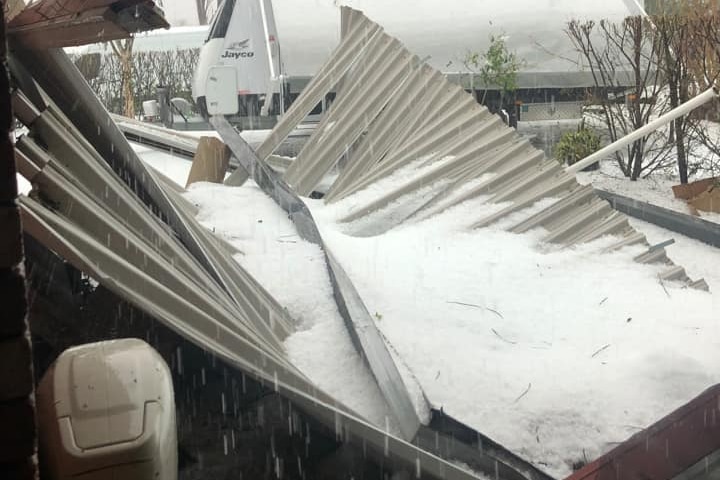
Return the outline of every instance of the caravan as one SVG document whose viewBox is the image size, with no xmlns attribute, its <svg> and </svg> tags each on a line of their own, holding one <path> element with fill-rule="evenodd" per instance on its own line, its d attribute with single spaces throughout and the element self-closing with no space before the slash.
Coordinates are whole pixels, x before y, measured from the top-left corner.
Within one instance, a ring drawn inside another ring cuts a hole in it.
<svg viewBox="0 0 720 480">
<path fill-rule="evenodd" d="M 224 0 L 220 5 L 213 20 L 201 53 L 193 84 L 193 94 L 199 109 L 204 116 L 216 114 L 235 115 L 246 118 L 265 117 L 278 114 L 284 110 L 282 63 L 271 0 Z"/>
</svg>

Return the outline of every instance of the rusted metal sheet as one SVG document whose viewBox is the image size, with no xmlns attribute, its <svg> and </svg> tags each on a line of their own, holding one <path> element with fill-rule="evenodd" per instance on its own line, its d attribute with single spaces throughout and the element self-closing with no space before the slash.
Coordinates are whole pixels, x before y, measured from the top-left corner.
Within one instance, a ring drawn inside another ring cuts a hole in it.
<svg viewBox="0 0 720 480">
<path fill-rule="evenodd" d="M 604 480 L 673 479 L 699 463 L 699 478 L 710 478 L 712 455 L 720 451 L 720 384 L 707 390 L 690 402 L 671 413 L 655 424 L 635 435 L 614 449 L 570 476 L 565 480 Z M 714 475 L 720 474 L 720 464 L 714 460 Z M 703 472 L 704 459 L 708 459 L 707 471 Z"/>
</svg>

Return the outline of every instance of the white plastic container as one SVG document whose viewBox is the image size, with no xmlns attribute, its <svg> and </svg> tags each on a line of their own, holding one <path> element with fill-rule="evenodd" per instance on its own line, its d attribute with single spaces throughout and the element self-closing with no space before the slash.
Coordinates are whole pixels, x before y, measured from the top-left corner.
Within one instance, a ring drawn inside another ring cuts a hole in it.
<svg viewBox="0 0 720 480">
<path fill-rule="evenodd" d="M 96 480 L 113 479 L 144 479 L 173 480 L 177 479 L 177 446 L 174 396 L 171 376 L 167 365 L 157 352 L 145 342 L 135 339 L 123 339 L 85 345 L 69 349 L 62 353 L 41 380 L 37 393 L 40 457 L 44 478 Z"/>
<path fill-rule="evenodd" d="M 160 115 L 160 109 L 159 104 L 157 100 L 148 100 L 142 102 L 143 113 L 144 117 L 148 120 L 157 120 Z"/>
</svg>

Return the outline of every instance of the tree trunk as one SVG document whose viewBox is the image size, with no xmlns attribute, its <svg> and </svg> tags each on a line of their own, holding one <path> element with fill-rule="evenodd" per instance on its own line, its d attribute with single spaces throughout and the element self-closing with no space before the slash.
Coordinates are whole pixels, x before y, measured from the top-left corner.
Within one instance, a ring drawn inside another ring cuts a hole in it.
<svg viewBox="0 0 720 480">
<path fill-rule="evenodd" d="M 633 146 L 633 158 L 629 160 L 631 160 L 632 167 L 632 171 L 630 177 L 630 181 L 636 181 L 639 177 L 642 170 L 643 159 L 644 155 L 644 141 L 639 139 Z"/>
<path fill-rule="evenodd" d="M 676 134 L 675 137 L 675 144 L 677 156 L 677 165 L 681 184 L 688 184 L 688 169 L 687 154 L 685 146 L 684 123 L 683 116 L 674 121 Z"/>
<path fill-rule="evenodd" d="M 122 77 L 121 81 L 122 85 L 123 107 L 123 115 L 130 118 L 135 118 L 135 111 L 133 90 L 132 81 L 132 58 L 129 56 L 124 56 L 121 58 L 122 70 Z"/>
<path fill-rule="evenodd" d="M 132 54 L 133 48 L 134 38 L 132 37 L 124 41 L 115 41 L 109 42 L 121 65 L 121 79 L 122 113 L 125 117 L 135 118 L 135 102 L 133 86 L 133 58 Z"/>
<path fill-rule="evenodd" d="M 675 141 L 677 157 L 678 170 L 681 184 L 688 184 L 688 150 L 685 142 L 688 135 L 688 124 L 690 120 L 690 114 L 677 118 L 674 122 L 676 129 L 676 136 Z M 679 103 L 682 104 L 689 100 L 690 81 L 688 77 L 688 72 L 686 66 L 681 66 L 680 70 L 679 93 Z"/>
<path fill-rule="evenodd" d="M 633 35 L 633 70 L 635 85 L 634 95 L 630 101 L 631 120 L 633 129 L 637 130 L 644 125 L 640 101 L 644 86 L 643 77 L 641 70 L 641 65 L 642 59 L 643 19 L 639 17 L 634 17 L 626 21 L 631 22 L 631 31 Z M 633 142 L 633 158 L 628 159 L 629 164 L 628 166 L 631 171 L 630 180 L 635 182 L 639 177 L 644 159 L 645 140 L 641 139 Z"/>
<path fill-rule="evenodd" d="M 684 140 L 684 131 L 683 116 L 672 122 L 671 127 L 672 141 L 674 141 L 677 158 L 678 173 L 682 184 L 688 183 L 688 168 Z M 670 108 L 675 110 L 680 104 L 679 93 L 679 82 L 677 76 L 670 71 L 670 68 L 666 67 L 669 72 L 668 78 L 669 88 Z"/>
<path fill-rule="evenodd" d="M 664 63 L 663 67 L 668 81 L 669 91 L 670 109 L 674 109 L 689 99 L 689 80 L 687 76 L 687 50 L 683 48 L 688 23 L 679 24 L 676 18 L 672 24 L 666 18 L 661 25 L 661 33 Z M 681 184 L 688 184 L 688 166 L 687 151 L 685 143 L 686 135 L 686 117 L 679 117 L 670 124 L 670 141 L 674 143 L 677 157 L 677 167 Z"/>
<path fill-rule="evenodd" d="M 621 171 L 625 177 L 631 177 L 631 167 L 630 169 L 632 155 L 630 150 L 625 149 L 629 153 L 627 161 L 623 159 L 623 156 L 621 152 L 617 152 L 613 155 L 615 155 L 616 162 Z"/>
</svg>

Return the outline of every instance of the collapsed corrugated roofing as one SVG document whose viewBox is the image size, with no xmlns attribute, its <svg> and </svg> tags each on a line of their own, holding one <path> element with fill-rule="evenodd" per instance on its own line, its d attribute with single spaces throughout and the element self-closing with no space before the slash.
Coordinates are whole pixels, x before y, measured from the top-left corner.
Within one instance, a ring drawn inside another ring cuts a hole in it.
<svg viewBox="0 0 720 480">
<path fill-rule="evenodd" d="M 432 475 L 464 479 L 468 474 L 365 423 L 321 393 L 285 358 L 277 342 L 292 328 L 281 307 L 230 258 L 227 248 L 199 226 L 188 209 L 172 190 L 165 189 L 139 161 L 67 59 L 61 53 L 33 51 L 21 60 L 48 94 L 71 118 L 67 118 L 28 83 L 22 84 L 28 98 L 17 95 L 18 115 L 48 147 L 47 151 L 30 138 L 20 141 L 18 162 L 44 195 L 44 200 L 23 199 L 27 230 L 123 297 L 133 301 L 193 341 L 244 370 L 256 374 L 326 422 L 336 425 L 338 414 L 344 430 L 408 461 L 418 460 L 418 466 Z M 239 143 L 235 155 L 252 159 L 245 167 L 254 170 L 324 94 L 341 82 L 337 102 L 285 176 L 297 193 L 309 194 L 342 157 L 344 169 L 331 188 L 327 201 L 348 196 L 420 158 L 428 167 L 399 187 L 391 188 L 349 214 L 348 221 L 403 204 L 416 190 L 440 184 L 432 199 L 393 218 L 402 223 L 411 215 L 429 215 L 463 199 L 453 197 L 463 185 L 466 199 L 483 193 L 491 203 L 513 203 L 491 217 L 472 219 L 477 228 L 540 201 L 560 196 L 554 204 L 511 228 L 518 233 L 542 225 L 550 231 L 544 240 L 568 246 L 614 232 L 624 237 L 615 247 L 644 241 L 619 215 L 612 212 L 587 189 L 580 188 L 554 161 L 547 161 L 458 89 L 445 81 L 357 11 L 344 11 L 345 38 L 336 52 L 259 151 L 260 160 Z M 662 277 L 702 285 L 688 280 L 682 269 L 670 265 Z M 661 248 L 644 254 L 642 261 L 667 260 Z M 285 191 L 288 210 L 297 203 L 291 191 Z M 132 188 L 122 182 L 104 162 L 108 161 Z M 273 180 L 270 187 L 286 186 Z M 157 217 L 164 218 L 174 234 Z M 149 203 L 157 216 L 144 206 Z"/>
<path fill-rule="evenodd" d="M 594 194 L 591 187 L 582 187 L 555 159 L 550 159 L 481 106 L 468 94 L 410 52 L 406 47 L 360 13 L 350 9 L 343 9 L 343 38 L 333 55 L 322 67 L 256 152 L 261 159 L 267 158 L 326 94 L 340 86 L 334 104 L 284 175 L 285 179 L 299 195 L 309 195 L 340 162 L 342 166 L 324 198 L 327 203 L 338 201 L 388 176 L 413 162 L 422 162 L 415 176 L 349 212 L 344 220 L 349 222 L 389 207 L 403 212 L 392 220 L 396 225 L 408 219 L 431 215 L 478 196 L 487 196 L 487 202 L 504 206 L 491 216 L 468 220 L 472 228 L 482 228 L 546 198 L 558 198 L 556 203 L 509 229 L 518 234 L 541 226 L 548 230 L 545 241 L 567 246 L 614 233 L 622 238 L 614 248 L 645 241 L 644 237 L 629 226 L 627 219 Z M 699 288 L 707 288 L 703 281 L 692 282 L 681 268 L 673 265 L 661 249 L 655 249 L 638 261 L 665 261 L 669 266 L 662 278 L 683 280 Z M 426 201 L 409 209 L 402 206 L 403 201 L 410 201 L 412 193 L 433 184 L 439 186 Z M 385 230 L 394 226 L 386 224 L 380 227 Z"/>
</svg>

